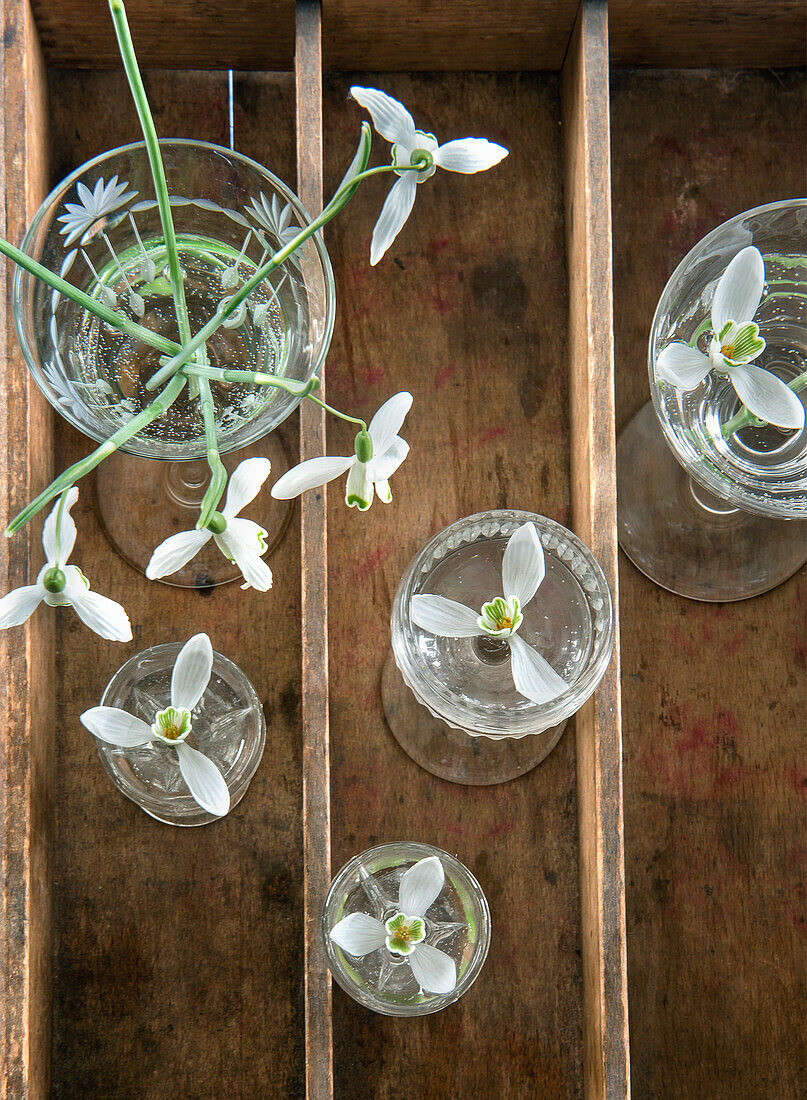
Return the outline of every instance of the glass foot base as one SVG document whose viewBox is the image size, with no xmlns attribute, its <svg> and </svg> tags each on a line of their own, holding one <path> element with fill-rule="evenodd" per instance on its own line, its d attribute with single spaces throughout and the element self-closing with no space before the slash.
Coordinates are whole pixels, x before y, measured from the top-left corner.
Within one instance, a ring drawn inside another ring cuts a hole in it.
<svg viewBox="0 0 807 1100">
<path fill-rule="evenodd" d="M 472 736 L 450 727 L 420 703 L 403 679 L 391 650 L 387 658 L 382 678 L 382 701 L 387 722 L 394 737 L 404 751 L 420 766 L 432 774 L 448 781 L 468 785 L 489 785 L 509 781 L 531 770 L 543 761 L 557 744 L 566 726 L 566 721 L 537 735 L 527 735 L 520 738 Z"/>
<path fill-rule="evenodd" d="M 93 479 L 93 503 L 101 526 L 108 540 L 119 555 L 139 572 L 144 573 L 155 548 L 170 535 L 195 528 L 199 506 L 209 483 L 209 471 L 205 459 L 185 462 L 156 461 L 115 453 L 96 469 Z M 274 431 L 252 446 L 221 456 L 229 475 L 246 458 L 261 456 L 271 460 L 271 474 L 255 500 L 239 514 L 264 526 L 268 533 L 267 561 L 285 534 L 293 512 L 293 501 L 276 500 L 270 496 L 270 487 L 291 465 L 287 451 L 278 434 Z M 176 587 L 204 589 L 242 579 L 240 571 L 224 557 L 212 538 L 188 564 L 161 582 Z"/>
<path fill-rule="evenodd" d="M 657 420 L 652 402 L 648 402 L 634 417 L 620 435 L 618 443 L 618 526 L 620 546 L 637 568 L 662 588 L 695 600 L 717 602 L 742 600 L 771 590 L 795 573 L 807 561 L 807 522 L 778 520 L 746 513 L 710 493 L 692 480 L 670 451 Z"/>
</svg>

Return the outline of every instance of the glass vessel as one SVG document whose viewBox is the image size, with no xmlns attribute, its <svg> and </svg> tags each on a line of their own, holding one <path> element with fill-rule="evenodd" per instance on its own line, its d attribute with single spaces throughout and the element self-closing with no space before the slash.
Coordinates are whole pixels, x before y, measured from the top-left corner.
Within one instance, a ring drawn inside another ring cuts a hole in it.
<svg viewBox="0 0 807 1100">
<path fill-rule="evenodd" d="M 382 678 L 382 698 L 388 725 L 404 751 L 429 772 L 452 782 L 479 785 L 502 782 L 517 777 L 539 764 L 557 744 L 568 720 L 593 693 L 608 664 L 613 647 L 614 611 L 610 591 L 602 570 L 588 548 L 573 533 L 552 520 L 530 512 L 500 509 L 463 518 L 437 534 L 410 563 L 396 591 L 391 618 L 392 647 Z M 526 523 L 534 523 L 544 552 L 545 576 L 532 600 L 522 608 L 521 638 L 540 653 L 568 684 L 566 691 L 547 703 L 536 703 L 517 692 L 510 668 L 510 648 L 493 637 L 440 638 L 421 629 L 412 621 L 411 604 L 415 594 L 439 595 L 476 609 L 502 592 L 502 557 L 509 537 Z"/>
<path fill-rule="evenodd" d="M 254 688 L 239 667 L 215 651 L 210 682 L 192 714 L 192 730 L 186 742 L 212 760 L 221 772 L 230 791 L 230 811 L 243 797 L 263 755 L 266 725 L 262 706 Z M 157 741 L 135 748 L 123 748 L 95 739 L 102 764 L 120 791 L 158 821 L 179 826 L 199 826 L 220 819 L 201 807 L 190 794 L 179 769 L 177 753 L 170 745 Z M 114 674 L 105 691 L 100 705 L 120 708 L 151 724 L 157 712 L 165 709 L 171 702 L 171 675 L 182 643 L 156 645 L 132 657 Z"/>
<path fill-rule="evenodd" d="M 441 1010 L 462 997 L 476 979 L 487 957 L 491 934 L 490 912 L 483 890 L 468 868 L 446 852 L 425 843 L 395 842 L 373 847 L 350 860 L 334 878 L 324 904 L 321 927 L 328 965 L 337 983 L 355 1000 L 374 1011 L 389 1016 L 421 1016 Z M 431 993 L 421 988 L 408 959 L 382 946 L 356 957 L 332 941 L 331 932 L 338 923 L 351 914 L 367 914 L 381 922 L 393 918 L 399 910 L 400 883 L 406 871 L 428 857 L 436 857 L 442 865 L 445 877 L 442 889 L 423 917 L 425 936 L 423 942 L 442 951 L 453 960 L 456 970 L 456 984 L 450 993 Z"/>
<path fill-rule="evenodd" d="M 641 571 L 664 588 L 691 598 L 709 601 L 739 600 L 767 591 L 791 576 L 807 559 L 807 430 L 786 430 L 754 420 L 725 437 L 724 430 L 743 407 L 728 377 L 710 372 L 697 388 L 685 392 L 658 378 L 658 355 L 670 342 L 692 343 L 705 352 L 712 301 L 718 281 L 735 255 L 751 244 L 762 253 L 766 287 L 754 318 L 767 345 L 753 365 L 769 370 L 787 384 L 804 377 L 807 360 L 807 199 L 773 203 L 738 215 L 709 233 L 680 263 L 665 288 L 653 318 L 648 355 L 652 399 L 636 415 L 620 436 L 618 451 L 619 540 L 624 551 Z M 804 404 L 807 388 L 797 394 Z"/>
<path fill-rule="evenodd" d="M 179 336 L 158 209 L 144 144 L 140 142 L 104 153 L 71 173 L 46 199 L 32 221 L 21 248 L 33 258 L 134 321 L 178 343 Z M 311 220 L 293 193 L 270 172 L 241 154 L 206 143 L 172 140 L 160 142 L 183 273 L 191 331 L 196 332 L 272 253 L 292 239 Z M 60 414 L 91 438 L 101 443 L 154 399 L 144 385 L 159 367 L 160 352 L 111 327 L 17 267 L 13 292 L 15 325 L 26 362 L 40 389 Z M 169 535 L 194 528 L 208 480 L 204 428 L 199 404 L 189 385 L 167 411 L 98 467 L 95 499 L 102 524 L 115 548 L 143 572 L 155 547 Z M 263 372 L 303 382 L 319 374 L 330 343 L 335 307 L 332 268 L 320 234 L 313 235 L 264 281 L 206 345 L 208 366 Z M 244 458 L 259 454 L 271 458 L 273 481 L 287 469 L 287 455 L 275 432 L 301 399 L 282 390 L 248 383 L 211 381 L 220 450 L 229 472 Z M 211 542 L 184 570 L 166 582 L 188 586 L 222 583 L 239 575 Z M 288 521 L 289 502 L 273 500 L 266 490 L 245 514 L 266 528 L 271 547 Z"/>
</svg>

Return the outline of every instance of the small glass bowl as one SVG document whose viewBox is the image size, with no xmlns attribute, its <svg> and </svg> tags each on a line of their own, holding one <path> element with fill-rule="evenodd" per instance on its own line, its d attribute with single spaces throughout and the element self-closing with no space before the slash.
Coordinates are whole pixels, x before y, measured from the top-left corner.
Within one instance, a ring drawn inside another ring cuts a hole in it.
<svg viewBox="0 0 807 1100">
<path fill-rule="evenodd" d="M 187 739 L 189 745 L 204 753 L 221 771 L 229 790 L 231 811 L 244 796 L 263 754 L 266 728 L 263 710 L 254 688 L 241 670 L 221 654 L 215 652 L 209 685 L 192 713 L 192 730 Z M 220 819 L 203 809 L 190 794 L 180 772 L 177 755 L 171 746 L 159 741 L 135 748 L 121 748 L 96 739 L 99 755 L 106 770 L 119 790 L 148 814 L 161 822 L 179 826 L 199 826 Z M 168 643 L 152 647 L 134 656 L 115 673 L 105 691 L 100 705 L 120 708 L 151 724 L 156 713 L 170 704 L 171 675 L 176 658 L 182 647 L 182 643 Z"/>
<path fill-rule="evenodd" d="M 328 965 L 337 983 L 356 1001 L 379 1014 L 401 1017 L 420 1016 L 439 1011 L 458 1000 L 475 981 L 487 957 L 491 935 L 490 913 L 485 895 L 473 874 L 453 856 L 431 845 L 411 842 L 395 842 L 373 847 L 350 860 L 332 880 L 323 909 L 321 928 Z M 340 920 L 358 911 L 385 921 L 398 910 L 398 890 L 403 873 L 420 860 L 434 855 L 441 861 L 446 878 L 442 890 L 425 915 L 426 943 L 438 947 L 455 961 L 458 982 L 449 994 L 436 994 L 422 991 L 406 959 L 392 953 L 384 946 L 358 958 L 351 955 L 331 941 L 330 932 Z"/>
</svg>

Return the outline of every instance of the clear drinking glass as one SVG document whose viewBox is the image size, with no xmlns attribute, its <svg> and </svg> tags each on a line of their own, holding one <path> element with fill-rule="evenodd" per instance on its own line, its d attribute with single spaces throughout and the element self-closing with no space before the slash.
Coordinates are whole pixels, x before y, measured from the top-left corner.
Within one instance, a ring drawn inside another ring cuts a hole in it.
<svg viewBox="0 0 807 1100">
<path fill-rule="evenodd" d="M 697 340 L 702 351 L 709 339 L 702 331 L 709 319 L 716 286 L 733 257 L 749 244 L 761 251 L 767 284 L 754 318 L 767 345 L 755 363 L 790 384 L 807 370 L 807 199 L 771 203 L 738 215 L 709 233 L 681 262 L 666 285 L 653 319 L 648 352 L 652 401 L 641 409 L 619 437 L 619 543 L 637 567 L 660 585 L 682 595 L 701 600 L 739 600 L 771 589 L 794 573 L 807 558 L 807 428 L 789 430 L 753 422 L 725 438 L 721 430 L 742 408 L 729 378 L 711 372 L 697 388 L 685 393 L 657 376 L 658 355 L 668 343 Z M 807 389 L 800 389 L 799 398 L 807 401 Z"/>
<path fill-rule="evenodd" d="M 260 700 L 243 671 L 215 650 L 209 685 L 192 713 L 192 730 L 186 742 L 212 760 L 220 770 L 229 789 L 231 811 L 244 796 L 261 759 L 265 743 L 265 719 Z M 179 826 L 198 826 L 220 819 L 201 807 L 189 793 L 179 767 L 176 750 L 159 740 L 136 748 L 123 748 L 95 739 L 102 764 L 120 791 L 158 821 Z M 156 645 L 132 657 L 114 674 L 105 691 L 100 705 L 123 709 L 151 725 L 157 712 L 165 709 L 171 702 L 171 676 L 182 643 Z"/>
<path fill-rule="evenodd" d="M 397 589 L 391 619 L 392 648 L 381 683 L 386 719 L 396 740 L 415 761 L 431 773 L 454 782 L 477 785 L 504 782 L 537 766 L 558 743 L 567 721 L 593 693 L 611 658 L 614 630 L 614 607 L 605 575 L 588 548 L 569 530 L 544 516 L 516 510 L 496 510 L 463 518 L 437 534 L 410 563 Z M 512 680 L 509 646 L 492 638 L 443 638 L 426 632 L 412 622 L 412 597 L 423 593 L 442 596 L 476 609 L 502 592 L 502 557 L 509 537 L 525 523 L 534 523 L 544 550 L 546 574 L 533 599 L 522 610 L 521 638 L 536 649 L 567 682 L 567 690 L 548 703 L 538 704 L 518 693 Z"/>
<path fill-rule="evenodd" d="M 76 286 L 144 326 L 179 343 L 179 337 L 157 204 L 144 144 L 140 142 L 104 153 L 76 170 L 53 190 L 37 212 L 23 241 L 23 251 Z M 241 154 L 206 143 L 172 139 L 161 144 L 192 333 L 198 330 L 254 271 L 311 220 L 295 195 L 273 174 Z M 144 385 L 159 367 L 160 352 L 114 329 L 18 267 L 14 278 L 13 305 L 18 337 L 30 372 L 49 401 L 66 419 L 100 443 L 154 399 Z M 102 522 L 113 544 L 129 562 L 143 571 L 156 545 L 171 534 L 192 528 L 208 482 L 204 428 L 199 405 L 186 388 L 169 410 L 98 467 L 96 499 Z M 315 235 L 262 282 L 239 312 L 207 344 L 208 365 L 268 373 L 303 382 L 320 373 L 331 339 L 335 306 L 332 268 L 320 234 Z M 211 381 L 220 449 L 229 469 L 254 453 L 270 457 L 273 481 L 284 472 L 288 458 L 273 432 L 295 409 L 301 398 L 275 388 Z M 212 545 L 167 583 L 197 586 L 201 573 L 209 585 L 234 578 L 237 573 Z M 265 491 L 251 516 L 268 530 L 270 544 L 284 528 L 290 504 L 272 499 Z M 161 462 L 133 462 L 129 455 Z"/>
<path fill-rule="evenodd" d="M 438 1011 L 457 1001 L 475 981 L 487 957 L 491 935 L 490 913 L 485 895 L 475 877 L 461 862 L 445 852 L 426 843 L 396 842 L 373 847 L 350 860 L 334 878 L 324 904 L 321 927 L 328 965 L 337 983 L 355 1000 L 374 1011 L 388 1016 L 420 1016 Z M 350 954 L 333 942 L 330 933 L 341 920 L 353 913 L 367 914 L 383 922 L 399 911 L 399 889 L 403 874 L 421 860 L 436 856 L 446 875 L 442 891 L 424 915 L 425 943 L 449 955 L 456 967 L 456 985 L 450 993 L 438 994 L 422 990 L 407 959 L 382 946 L 359 957 Z"/>
</svg>

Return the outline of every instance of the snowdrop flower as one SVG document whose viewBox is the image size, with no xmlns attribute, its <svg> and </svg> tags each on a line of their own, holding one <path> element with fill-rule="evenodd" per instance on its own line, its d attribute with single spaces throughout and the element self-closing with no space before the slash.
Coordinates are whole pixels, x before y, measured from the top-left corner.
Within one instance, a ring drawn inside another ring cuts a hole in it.
<svg viewBox="0 0 807 1100">
<path fill-rule="evenodd" d="M 262 558 L 267 549 L 267 532 L 259 524 L 247 519 L 238 518 L 240 511 L 252 501 L 269 475 L 271 467 L 268 458 L 250 458 L 241 462 L 229 480 L 225 505 L 220 512 L 215 512 L 208 528 L 181 532 L 169 537 L 155 549 L 146 571 L 148 579 L 158 579 L 173 574 L 191 560 L 212 537 L 224 556 L 239 567 L 246 582 L 242 587 L 266 591 L 272 587 L 272 572 Z"/>
<path fill-rule="evenodd" d="M 368 510 L 376 493 L 382 502 L 389 503 L 392 498 L 389 481 L 408 454 L 409 446 L 398 434 L 412 403 L 412 395 L 404 390 L 385 402 L 374 416 L 367 431 L 362 430 L 356 437 L 355 454 L 342 457 L 321 457 L 308 460 L 291 469 L 276 482 L 272 489 L 272 496 L 278 499 L 290 499 L 309 489 L 320 486 L 347 472 L 346 500 L 347 506 Z"/>
<path fill-rule="evenodd" d="M 502 146 L 480 138 L 465 138 L 440 145 L 434 135 L 417 130 L 411 115 L 401 103 L 380 90 L 355 86 L 349 91 L 353 98 L 370 113 L 376 131 L 392 145 L 392 161 L 399 178 L 390 190 L 374 230 L 371 246 L 371 265 L 377 264 L 394 241 L 408 218 L 415 200 L 417 185 L 431 177 L 438 166 L 451 171 L 468 174 L 490 169 L 508 155 L 508 150 Z M 410 165 L 420 167 L 419 171 L 403 170 Z"/>
<path fill-rule="evenodd" d="M 138 195 L 138 191 L 126 191 L 129 185 L 127 181 L 119 181 L 116 175 L 105 185 L 102 177 L 98 179 L 92 192 L 83 182 L 77 183 L 78 203 L 64 203 L 68 213 L 60 216 L 57 220 L 64 223 L 59 232 L 66 235 L 64 243 L 65 247 L 69 247 L 74 241 L 88 230 L 99 218 L 108 216 Z"/>
<path fill-rule="evenodd" d="M 366 913 L 354 912 L 337 923 L 330 932 L 330 939 L 343 950 L 355 957 L 361 957 L 383 947 L 392 954 L 406 959 L 423 992 L 447 994 L 454 990 L 457 980 L 455 963 L 446 953 L 426 943 L 427 929 L 424 916 L 441 892 L 444 882 L 444 870 L 438 857 L 431 856 L 417 862 L 403 874 L 400 884 L 397 911 L 384 922 Z"/>
<path fill-rule="evenodd" d="M 72 487 L 62 494 L 44 524 L 42 539 L 46 561 L 39 573 L 35 584 L 16 589 L 0 599 L 0 629 L 16 626 L 26 621 L 43 600 L 48 606 L 72 606 L 79 617 L 88 627 L 104 639 L 126 642 L 132 639 L 131 625 L 124 608 L 113 600 L 90 590 L 88 580 L 77 566 L 66 564 L 76 541 L 76 526 L 70 512 L 78 498 L 78 488 Z"/>
<path fill-rule="evenodd" d="M 109 744 L 124 748 L 134 748 L 155 742 L 171 746 L 177 754 L 180 771 L 194 800 L 206 811 L 217 816 L 224 816 L 230 809 L 230 796 L 225 780 L 216 765 L 202 753 L 187 744 L 186 740 L 192 729 L 192 712 L 204 696 L 212 672 L 213 652 L 209 637 L 201 633 L 192 637 L 183 647 L 178 655 L 172 673 L 170 706 L 156 713 L 151 725 L 122 709 L 102 706 L 92 708 L 81 715 L 80 721 L 96 738 Z"/>
<path fill-rule="evenodd" d="M 412 600 L 412 619 L 421 629 L 438 636 L 455 638 L 487 636 L 503 640 L 510 648 L 510 666 L 516 689 L 520 694 L 537 703 L 547 703 L 562 694 L 569 686 L 537 651 L 520 637 L 517 632 L 523 621 L 522 609 L 530 602 L 545 576 L 544 554 L 535 525 L 527 522 L 508 539 L 502 563 L 502 582 L 505 595 L 483 605 L 480 614 L 460 603 L 437 595 L 415 595 Z"/>
<path fill-rule="evenodd" d="M 805 410 L 795 393 L 771 372 L 752 364 L 765 348 L 765 340 L 759 336 L 759 327 L 753 320 L 762 295 L 765 276 L 762 256 L 756 247 L 745 247 L 732 259 L 719 281 L 713 298 L 711 316 L 712 337 L 707 354 L 684 343 L 671 343 L 658 355 L 657 368 L 659 377 L 684 391 L 692 390 L 702 383 L 711 370 L 728 377 L 743 405 L 760 420 L 783 428 L 800 429 L 804 424 Z"/>
</svg>

